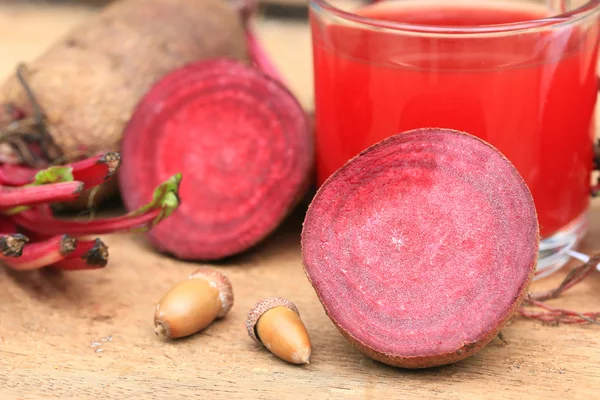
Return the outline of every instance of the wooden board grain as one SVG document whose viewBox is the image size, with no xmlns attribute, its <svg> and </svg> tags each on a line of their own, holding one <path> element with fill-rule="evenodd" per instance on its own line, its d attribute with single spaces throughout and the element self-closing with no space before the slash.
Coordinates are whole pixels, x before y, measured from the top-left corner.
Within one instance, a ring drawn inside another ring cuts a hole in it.
<svg viewBox="0 0 600 400">
<path fill-rule="evenodd" d="M 328 319 L 304 275 L 300 259 L 299 236 L 303 214 L 300 210 L 266 241 L 251 252 L 215 266 L 228 275 L 232 281 L 236 295 L 235 306 L 227 317 L 198 335 L 175 342 L 164 342 L 154 337 L 152 322 L 154 307 L 164 292 L 176 282 L 186 277 L 198 264 L 181 262 L 154 252 L 142 236 L 111 235 L 104 238 L 110 247 L 111 263 L 107 270 L 65 274 L 43 271 L 17 273 L 0 268 L 0 399 L 165 399 L 188 398 L 217 399 L 393 399 L 403 398 L 485 399 L 588 399 L 597 397 L 600 390 L 600 328 L 591 326 L 547 326 L 517 318 L 504 332 L 508 345 L 497 339 L 476 356 L 454 365 L 421 371 L 408 371 L 385 366 L 368 359 L 349 345 Z M 247 336 L 244 326 L 246 313 L 255 302 L 266 296 L 285 296 L 297 304 L 311 336 L 314 351 L 311 365 L 303 367 L 288 365 L 254 344 Z M 16 62 L 33 57 L 72 24 L 79 22 L 94 9 L 24 7 L 0 6 L 0 76 L 9 73 Z M 290 25 L 267 19 L 259 23 L 259 33 L 295 92 L 308 108 L 312 105 L 310 43 L 306 26 L 302 24 Z M 600 273 L 596 273 L 553 304 L 585 311 L 600 310 Z M 584 252 L 600 247 L 600 200 L 594 200 L 590 232 L 583 245 Z M 551 288 L 566 271 L 535 284 L 534 289 Z"/>
</svg>

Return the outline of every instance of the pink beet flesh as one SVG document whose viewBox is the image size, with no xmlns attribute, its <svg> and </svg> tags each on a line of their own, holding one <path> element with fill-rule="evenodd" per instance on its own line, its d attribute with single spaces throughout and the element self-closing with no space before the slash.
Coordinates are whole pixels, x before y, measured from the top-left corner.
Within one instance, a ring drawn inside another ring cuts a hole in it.
<svg viewBox="0 0 600 400">
<path fill-rule="evenodd" d="M 120 172 L 121 189 L 127 209 L 134 209 L 145 203 L 157 184 L 177 172 L 183 173 L 180 193 L 181 205 L 177 211 L 150 232 L 151 241 L 157 248 L 183 259 L 219 259 L 244 251 L 261 240 L 279 224 L 300 197 L 306 185 L 313 158 L 313 144 L 305 113 L 292 95 L 279 83 L 260 72 L 239 62 L 221 59 L 199 62 L 172 72 L 157 83 L 141 101 L 126 129 L 122 146 L 123 163 Z"/>
<path fill-rule="evenodd" d="M 494 148 L 472 136 L 451 130 L 421 129 L 397 135 L 370 148 L 341 168 L 322 186 L 309 208 L 302 233 L 302 252 L 306 272 L 329 316 L 343 333 L 365 353 L 393 365 L 412 367 L 434 366 L 456 361 L 469 355 L 471 349 L 486 345 L 510 317 L 524 296 L 536 263 L 538 248 L 538 222 L 531 194 L 515 168 Z"/>
</svg>

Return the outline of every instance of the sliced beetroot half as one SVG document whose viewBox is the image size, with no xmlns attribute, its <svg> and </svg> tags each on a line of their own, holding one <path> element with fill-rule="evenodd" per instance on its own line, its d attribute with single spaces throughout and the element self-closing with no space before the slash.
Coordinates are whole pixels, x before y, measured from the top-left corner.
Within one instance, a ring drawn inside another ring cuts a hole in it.
<svg viewBox="0 0 600 400">
<path fill-rule="evenodd" d="M 454 362 L 472 355 L 492 340 L 517 309 L 524 297 L 533 275 L 538 253 L 538 224 L 532 196 L 520 175 L 510 162 L 495 148 L 471 135 L 451 130 L 433 128 L 414 130 L 396 135 L 369 148 L 334 173 L 319 190 L 307 213 L 302 234 L 302 255 L 306 273 L 329 316 L 345 337 L 367 355 L 386 364 L 410 368 L 430 367 Z"/>
<path fill-rule="evenodd" d="M 301 197 L 308 183 L 313 161 L 313 139 L 304 110 L 291 93 L 281 84 L 257 70 L 239 62 L 225 59 L 218 59 L 198 62 L 176 70 L 162 78 L 139 103 L 125 131 L 122 146 L 122 167 L 120 171 L 120 188 L 126 207 L 131 210 L 143 205 L 151 195 L 155 185 L 178 171 L 183 174 L 180 188 L 181 206 L 174 214 L 150 231 L 150 240 L 155 247 L 182 259 L 197 260 L 215 260 L 236 254 L 253 246 L 274 230 Z"/>
</svg>

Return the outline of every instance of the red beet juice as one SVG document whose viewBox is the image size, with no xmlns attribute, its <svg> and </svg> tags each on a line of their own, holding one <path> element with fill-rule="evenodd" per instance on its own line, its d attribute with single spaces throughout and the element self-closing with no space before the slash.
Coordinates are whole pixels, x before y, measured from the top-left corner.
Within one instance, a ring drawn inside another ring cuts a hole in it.
<svg viewBox="0 0 600 400">
<path fill-rule="evenodd" d="M 565 24 L 543 28 L 531 21 L 549 16 L 546 9 L 517 2 L 437 2 L 404 0 L 378 3 L 359 9 L 356 14 L 381 20 L 448 28 L 449 33 L 413 33 L 358 24 L 338 24 L 311 16 L 314 49 L 317 145 L 317 171 L 319 184 L 348 160 L 367 147 L 395 133 L 421 127 L 451 128 L 471 133 L 493 144 L 516 166 L 531 189 L 539 216 L 542 237 L 548 237 L 575 220 L 587 210 L 589 200 L 595 103 L 597 87 L 596 69 L 598 24 Z M 530 21 L 532 28 L 500 32 L 489 25 L 523 22 Z M 488 33 L 474 33 L 461 27 L 484 26 Z"/>
</svg>

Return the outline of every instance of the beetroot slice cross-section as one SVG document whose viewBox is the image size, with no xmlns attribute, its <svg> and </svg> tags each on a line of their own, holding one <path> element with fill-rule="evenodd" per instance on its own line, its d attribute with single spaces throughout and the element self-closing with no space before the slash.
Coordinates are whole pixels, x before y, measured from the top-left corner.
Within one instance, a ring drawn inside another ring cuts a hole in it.
<svg viewBox="0 0 600 400">
<path fill-rule="evenodd" d="M 427 128 L 398 134 L 367 149 L 333 174 L 318 191 L 307 212 L 302 233 L 302 255 L 306 273 L 328 315 L 345 337 L 367 355 L 387 364 L 409 368 L 431 367 L 454 362 L 473 354 L 491 341 L 516 310 L 525 295 L 537 261 L 539 235 L 537 217 L 532 197 L 522 178 L 510 162 L 495 148 L 471 135 L 451 130 Z"/>
<path fill-rule="evenodd" d="M 122 145 L 123 160 L 120 175 L 121 191 L 126 207 L 132 211 L 146 202 L 157 184 L 177 172 L 182 172 L 180 193 L 181 205 L 176 212 L 148 233 L 154 247 L 182 259 L 199 260 L 214 260 L 237 254 L 258 243 L 276 227 L 300 198 L 307 185 L 313 159 L 313 140 L 304 111 L 292 94 L 279 83 L 259 71 L 239 62 L 226 59 L 215 59 L 198 62 L 176 70 L 162 78 L 139 103 L 126 129 Z"/>
</svg>

